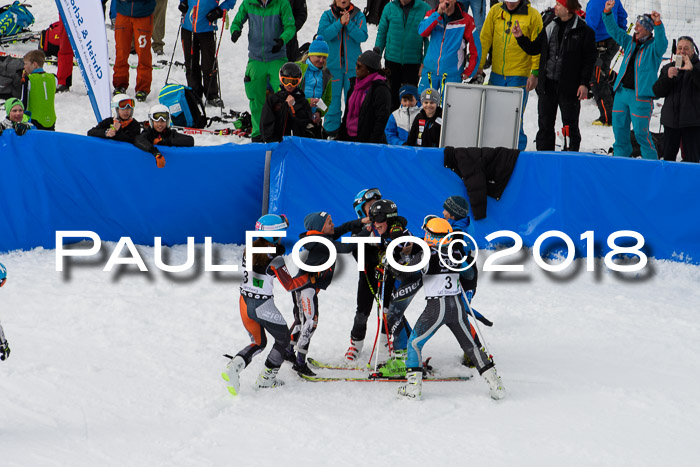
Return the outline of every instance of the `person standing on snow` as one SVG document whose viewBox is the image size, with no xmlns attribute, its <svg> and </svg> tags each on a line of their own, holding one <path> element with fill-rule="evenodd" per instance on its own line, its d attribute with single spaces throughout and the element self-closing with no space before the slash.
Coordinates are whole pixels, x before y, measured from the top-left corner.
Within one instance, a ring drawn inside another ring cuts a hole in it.
<svg viewBox="0 0 700 467">
<path fill-rule="evenodd" d="M 244 81 L 245 93 L 250 102 L 250 110 L 252 126 L 251 139 L 255 142 L 261 142 L 260 122 L 262 110 L 266 100 L 268 85 L 274 90 L 279 88 L 279 70 L 287 61 L 285 44 L 289 42 L 295 33 L 294 18 L 290 4 L 288 0 L 243 0 L 230 28 L 232 42 L 236 43 L 242 34 L 243 25 L 249 21 L 248 38 L 248 54 L 249 60 L 245 70 Z"/>
<path fill-rule="evenodd" d="M 302 80 L 302 70 L 296 63 L 288 62 L 279 71 L 280 88 L 276 93 L 270 94 L 267 98 L 261 114 L 261 132 L 264 142 L 281 142 L 285 136 L 307 137 L 308 133 L 308 128 L 312 123 L 312 117 L 310 105 L 299 86 Z"/>
<path fill-rule="evenodd" d="M 630 157 L 633 151 L 630 133 L 630 125 L 633 126 L 635 137 L 640 146 L 643 159 L 658 160 L 658 155 L 649 130 L 655 95 L 652 88 L 657 78 L 657 73 L 668 44 L 660 13 L 653 11 L 651 15 L 645 14 L 637 17 L 633 36 L 626 34 L 625 30 L 618 26 L 612 13 L 616 0 L 607 0 L 603 16 L 603 21 L 609 34 L 622 47 L 625 52 L 614 87 L 615 97 L 613 108 L 613 129 L 615 140 L 613 147 L 614 157 Z"/>
<path fill-rule="evenodd" d="M 155 0 L 113 0 L 116 4 L 116 19 L 114 28 L 115 34 L 116 55 L 113 70 L 113 78 L 114 94 L 125 93 L 129 86 L 129 66 L 128 59 L 133 44 L 138 56 L 138 61 L 135 99 L 144 103 L 151 89 L 152 79 L 152 65 L 151 42 L 153 23 L 153 12 L 155 8 Z"/>
</svg>

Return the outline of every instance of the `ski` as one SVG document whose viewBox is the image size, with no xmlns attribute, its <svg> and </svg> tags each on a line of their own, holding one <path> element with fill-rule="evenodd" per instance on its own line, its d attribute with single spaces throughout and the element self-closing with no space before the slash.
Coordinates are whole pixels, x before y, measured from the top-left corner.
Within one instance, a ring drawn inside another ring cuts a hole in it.
<svg viewBox="0 0 700 467">
<path fill-rule="evenodd" d="M 337 364 L 331 364 L 319 361 L 312 358 L 307 358 L 307 362 L 311 365 L 317 368 L 323 369 L 340 370 L 344 370 L 363 371 L 369 369 L 369 365 L 365 366 L 356 366 Z"/>
<path fill-rule="evenodd" d="M 203 135 L 226 136 L 238 136 L 244 138 L 250 138 L 250 133 L 244 130 L 241 130 L 234 128 L 210 129 L 206 128 L 196 128 L 177 126 L 172 126 L 172 128 L 184 134 L 191 135 Z"/>
<path fill-rule="evenodd" d="M 41 33 L 39 32 L 25 31 L 12 35 L 0 37 L 0 44 L 10 44 L 15 42 L 19 42 L 38 41 L 41 39 Z"/>
<path fill-rule="evenodd" d="M 368 377 L 329 377 L 315 376 L 299 375 L 305 380 L 312 382 L 337 382 L 341 381 L 350 382 L 407 382 L 406 378 L 393 378 L 379 377 L 371 373 Z M 467 381 L 473 378 L 470 376 L 452 376 L 444 377 L 435 376 L 431 377 L 424 377 L 421 381 L 428 382 L 446 382 Z"/>
</svg>

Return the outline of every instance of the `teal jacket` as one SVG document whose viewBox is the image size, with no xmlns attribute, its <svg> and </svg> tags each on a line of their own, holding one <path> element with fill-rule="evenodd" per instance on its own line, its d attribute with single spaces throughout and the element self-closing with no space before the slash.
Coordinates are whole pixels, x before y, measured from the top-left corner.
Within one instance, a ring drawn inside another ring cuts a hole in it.
<svg viewBox="0 0 700 467">
<path fill-rule="evenodd" d="M 667 49 L 668 43 L 663 24 L 655 25 L 653 32 L 654 36 L 640 45 L 635 42 L 632 36 L 628 35 L 625 30 L 619 27 L 614 16 L 610 13 L 603 13 L 603 21 L 609 34 L 624 50 L 624 57 L 614 87 L 615 92 L 621 85 L 622 79 L 628 67 L 631 56 L 636 47 L 640 48 L 635 57 L 634 67 L 635 75 L 635 94 L 638 99 L 642 98 L 651 100 L 656 98 L 652 88 L 658 78 L 658 72 L 663 56 Z"/>
<path fill-rule="evenodd" d="M 348 25 L 344 27 L 340 22 L 340 15 L 335 13 L 333 7 L 322 14 L 317 31 L 318 35 L 322 35 L 328 44 L 330 51 L 327 60 L 327 66 L 331 71 L 340 70 L 349 77 L 355 77 L 355 66 L 357 59 L 362 52 L 360 44 L 368 39 L 367 23 L 365 16 L 362 11 L 351 3 L 350 18 Z"/>
<path fill-rule="evenodd" d="M 275 39 L 280 38 L 286 44 L 293 38 L 296 33 L 294 18 L 290 4 L 288 0 L 268 0 L 265 6 L 258 0 L 244 0 L 231 24 L 230 32 L 241 31 L 245 22 L 249 21 L 248 44 L 249 59 L 266 63 L 272 61 L 281 59 L 286 61 L 286 48 L 282 47 L 279 51 L 273 53 L 272 49 L 275 45 Z"/>
<path fill-rule="evenodd" d="M 421 37 L 418 31 L 418 26 L 430 9 L 429 5 L 422 0 L 414 0 L 408 11 L 408 15 L 404 15 L 404 10 L 399 0 L 394 0 L 385 6 L 379 23 L 375 45 L 381 49 L 386 60 L 402 64 L 421 64 L 428 47 L 429 39 Z"/>
</svg>

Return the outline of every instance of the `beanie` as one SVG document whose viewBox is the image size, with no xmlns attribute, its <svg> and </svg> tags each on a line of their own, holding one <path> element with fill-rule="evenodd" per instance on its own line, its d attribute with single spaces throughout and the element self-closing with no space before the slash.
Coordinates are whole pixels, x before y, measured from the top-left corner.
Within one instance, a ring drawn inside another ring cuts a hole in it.
<svg viewBox="0 0 700 467">
<path fill-rule="evenodd" d="M 371 50 L 368 50 L 364 52 L 358 57 L 358 61 L 363 64 L 372 72 L 378 72 L 381 68 L 381 56 L 380 54 L 381 50 L 379 47 L 375 47 Z"/>
<path fill-rule="evenodd" d="M 402 86 L 399 91 L 399 95 L 400 99 L 404 97 L 406 94 L 411 95 L 412 95 L 417 99 L 415 100 L 419 100 L 420 96 L 419 96 L 417 87 L 413 85 L 408 84 Z"/>
<path fill-rule="evenodd" d="M 328 57 L 329 53 L 329 48 L 328 44 L 324 41 L 323 37 L 319 35 L 316 35 L 313 40 L 309 47 L 308 56 L 321 56 Z"/>
<path fill-rule="evenodd" d="M 329 215 L 327 212 L 314 212 L 307 215 L 304 219 L 304 228 L 308 231 L 322 231 L 325 224 L 326 220 Z"/>
<path fill-rule="evenodd" d="M 467 217 L 469 211 L 467 202 L 465 198 L 460 196 L 451 196 L 444 202 L 443 208 L 452 216 L 457 220 L 460 220 Z"/>
<path fill-rule="evenodd" d="M 428 88 L 423 91 L 420 99 L 421 103 L 425 101 L 433 101 L 439 106 L 441 98 L 440 94 L 437 90 L 432 88 Z"/>
<path fill-rule="evenodd" d="M 10 98 L 6 100 L 4 105 L 6 113 L 9 117 L 10 112 L 12 108 L 18 105 L 24 110 L 25 110 L 24 106 L 20 100 L 16 98 Z"/>
<path fill-rule="evenodd" d="M 639 22 L 642 27 L 649 32 L 653 32 L 654 28 L 654 23 L 650 15 L 649 14 L 645 14 L 637 17 L 637 22 Z"/>
</svg>

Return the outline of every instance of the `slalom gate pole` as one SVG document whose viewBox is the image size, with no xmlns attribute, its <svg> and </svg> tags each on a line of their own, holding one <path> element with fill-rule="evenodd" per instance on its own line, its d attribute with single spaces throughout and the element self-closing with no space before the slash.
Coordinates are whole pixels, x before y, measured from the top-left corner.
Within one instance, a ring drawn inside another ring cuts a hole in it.
<svg viewBox="0 0 700 467">
<path fill-rule="evenodd" d="M 218 55 L 225 27 L 227 15 L 227 11 L 225 9 L 222 19 L 222 23 L 221 32 L 216 49 L 213 68 L 209 75 L 209 83 L 204 97 L 205 99 L 205 107 L 208 100 L 208 94 L 212 84 L 212 80 L 214 76 L 214 73 L 216 73 L 216 78 L 218 85 L 218 96 L 221 100 L 221 84 L 219 78 Z M 220 112 L 223 117 L 223 107 L 220 107 Z"/>
<path fill-rule="evenodd" d="M 473 325 L 482 344 L 484 348 L 485 352 L 489 357 L 492 355 L 489 350 L 486 341 L 480 328 L 478 324 L 478 319 L 477 319 L 469 301 L 464 290 L 462 292 L 462 296 L 467 305 L 469 311 L 474 321 Z"/>
<path fill-rule="evenodd" d="M 174 44 L 173 50 L 170 61 L 167 75 L 166 76 L 165 84 L 168 84 L 168 81 L 174 58 L 174 54 L 177 47 L 183 22 L 184 21 L 184 17 L 183 17 L 180 23 Z"/>
</svg>

